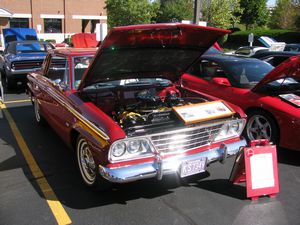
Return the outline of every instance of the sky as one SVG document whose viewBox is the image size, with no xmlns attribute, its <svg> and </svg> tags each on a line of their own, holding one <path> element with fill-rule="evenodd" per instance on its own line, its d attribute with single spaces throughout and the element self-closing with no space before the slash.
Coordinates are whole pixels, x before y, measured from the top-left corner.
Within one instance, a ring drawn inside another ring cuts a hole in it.
<svg viewBox="0 0 300 225">
<path fill-rule="evenodd" d="M 267 3 L 268 6 L 275 6 L 276 0 L 268 0 Z"/>
</svg>

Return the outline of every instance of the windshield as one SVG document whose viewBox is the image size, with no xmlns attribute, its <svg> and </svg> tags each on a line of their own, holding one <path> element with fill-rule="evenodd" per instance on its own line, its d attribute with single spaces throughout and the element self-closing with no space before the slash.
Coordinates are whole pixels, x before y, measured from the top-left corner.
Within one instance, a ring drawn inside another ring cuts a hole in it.
<svg viewBox="0 0 300 225">
<path fill-rule="evenodd" d="M 231 74 L 230 75 L 231 81 L 234 85 L 235 86 L 245 88 L 250 88 L 254 86 L 267 74 L 274 68 L 273 66 L 265 62 L 256 60 L 254 61 L 248 61 L 237 60 L 233 61 L 227 61 L 226 63 L 226 67 L 227 73 Z"/>
<path fill-rule="evenodd" d="M 52 49 L 51 45 L 50 44 L 35 42 L 31 43 L 17 43 L 15 49 L 16 47 L 16 53 L 26 53 L 43 52 L 47 52 L 47 50 Z"/>
<path fill-rule="evenodd" d="M 264 89 L 270 91 L 271 91 L 275 94 L 294 93 L 300 93 L 300 78 L 294 77 L 287 77 L 283 79 L 278 79 L 267 84 L 261 89 Z"/>
</svg>

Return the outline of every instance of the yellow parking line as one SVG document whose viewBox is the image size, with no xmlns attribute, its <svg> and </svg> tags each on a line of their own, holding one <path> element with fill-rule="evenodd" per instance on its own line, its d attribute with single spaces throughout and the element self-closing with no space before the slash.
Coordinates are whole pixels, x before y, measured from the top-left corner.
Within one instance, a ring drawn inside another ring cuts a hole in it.
<svg viewBox="0 0 300 225">
<path fill-rule="evenodd" d="M 54 192 L 47 181 L 38 165 L 28 147 L 25 141 L 15 123 L 11 115 L 7 109 L 5 104 L 0 104 L 0 109 L 2 109 L 4 114 L 15 137 L 21 151 L 24 156 L 33 176 L 36 180 L 47 201 L 48 204 L 56 220 L 59 225 L 67 224 L 71 224 L 72 222 L 65 210 L 56 196 Z"/>
<path fill-rule="evenodd" d="M 32 100 L 29 99 L 25 99 L 27 100 L 22 100 L 8 101 L 3 102 L 6 104 L 21 103 L 29 102 Z"/>
</svg>

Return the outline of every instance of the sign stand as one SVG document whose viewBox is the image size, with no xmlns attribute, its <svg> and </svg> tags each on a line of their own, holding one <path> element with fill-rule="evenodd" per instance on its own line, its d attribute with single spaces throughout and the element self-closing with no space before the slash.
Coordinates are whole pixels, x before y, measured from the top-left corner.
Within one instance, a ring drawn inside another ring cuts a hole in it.
<svg viewBox="0 0 300 225">
<path fill-rule="evenodd" d="M 247 194 L 247 198 L 251 198 L 253 200 L 257 200 L 261 196 L 265 196 L 267 195 L 271 198 L 275 197 L 279 191 L 279 186 L 276 147 L 275 145 L 270 145 L 268 140 L 264 139 L 259 140 L 255 140 L 250 142 L 250 147 L 241 148 L 236 158 L 230 177 L 230 181 L 236 184 L 244 182 L 246 183 Z"/>
</svg>

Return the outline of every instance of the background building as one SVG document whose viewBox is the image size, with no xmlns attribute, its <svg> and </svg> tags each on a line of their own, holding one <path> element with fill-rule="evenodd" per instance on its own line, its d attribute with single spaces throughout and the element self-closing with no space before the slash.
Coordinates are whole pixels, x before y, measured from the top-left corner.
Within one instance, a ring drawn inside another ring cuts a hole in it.
<svg viewBox="0 0 300 225">
<path fill-rule="evenodd" d="M 37 31 L 40 38 L 45 39 L 54 39 L 58 42 L 62 42 L 66 38 L 75 33 L 79 33 L 83 32 L 88 33 L 94 33 L 96 28 L 96 23 L 106 23 L 107 17 L 105 6 L 105 0 L 50 0 L 52 1 L 44 0 L 0 0 L 0 34 L 2 34 L 2 29 L 9 27 L 20 27 L 35 28 Z M 12 16 L 9 17 L 9 12 Z"/>
</svg>

